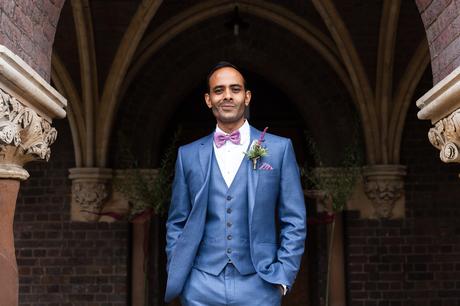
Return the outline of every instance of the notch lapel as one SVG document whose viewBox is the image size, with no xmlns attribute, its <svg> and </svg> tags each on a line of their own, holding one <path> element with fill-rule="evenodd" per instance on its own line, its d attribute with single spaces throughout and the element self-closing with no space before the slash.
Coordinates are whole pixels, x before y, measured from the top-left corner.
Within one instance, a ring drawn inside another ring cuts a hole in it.
<svg viewBox="0 0 460 306">
<path fill-rule="evenodd" d="M 259 176 L 259 171 L 253 169 L 252 161 L 245 157 L 248 169 L 248 211 L 249 225 L 251 226 L 252 222 L 252 218 L 254 206 L 255 206 L 256 194 Z M 249 150 L 253 141 L 258 139 L 260 137 L 261 131 L 256 129 L 251 126 L 250 129 L 250 145 L 248 149 Z"/>
<path fill-rule="evenodd" d="M 211 134 L 204 138 L 202 142 L 200 143 L 199 152 L 199 160 L 202 172 L 203 177 L 203 181 L 206 181 L 208 176 L 210 172 L 211 158 L 213 150 L 213 142 L 212 144 L 213 137 L 213 133 L 211 133 Z"/>
</svg>

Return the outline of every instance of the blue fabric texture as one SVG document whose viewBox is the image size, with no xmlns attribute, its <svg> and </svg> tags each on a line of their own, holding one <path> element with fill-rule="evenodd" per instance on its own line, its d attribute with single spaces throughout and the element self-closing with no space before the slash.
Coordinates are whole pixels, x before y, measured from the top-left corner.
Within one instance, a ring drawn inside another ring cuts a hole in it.
<svg viewBox="0 0 460 306">
<path fill-rule="evenodd" d="M 232 264 L 228 264 L 221 273 L 217 276 L 212 275 L 200 270 L 193 268 L 184 286 L 181 296 L 181 302 L 182 306 L 225 306 L 229 305 L 234 306 L 277 306 L 281 304 L 282 296 L 281 292 L 277 286 L 269 283 L 260 278 L 256 273 L 245 275 L 241 275 L 236 268 Z"/>
<path fill-rule="evenodd" d="M 222 213 L 222 206 L 226 209 L 225 196 L 234 196 L 234 207 L 239 217 L 235 222 L 239 222 L 238 229 L 232 228 L 232 235 L 241 238 L 234 247 L 241 253 L 238 257 L 227 256 L 231 261 L 235 261 L 235 270 L 241 278 L 254 269 L 258 278 L 270 284 L 284 284 L 291 288 L 299 270 L 306 236 L 306 216 L 304 198 L 300 182 L 300 175 L 291 140 L 266 133 L 264 144 L 270 152 L 259 162 L 270 164 L 271 170 L 253 170 L 251 161 L 245 158 L 233 183 L 226 191 L 223 178 L 215 173 L 217 165 L 213 156 L 212 134 L 192 143 L 179 148 L 176 164 L 172 198 L 167 223 L 167 241 L 166 248 L 168 277 L 165 298 L 167 302 L 180 295 L 184 289 L 185 283 L 189 284 L 194 265 L 210 272 L 200 271 L 214 277 L 223 273 L 229 265 L 224 265 L 221 252 L 228 244 L 224 224 Z M 251 141 L 259 138 L 261 132 L 251 127 Z M 216 260 L 207 262 L 200 259 L 202 254 L 210 254 L 210 258 L 215 256 Z M 207 240 L 219 246 L 212 253 L 212 248 L 205 248 Z M 215 227 L 224 231 L 216 235 L 212 233 Z M 252 266 L 248 269 L 248 258 Z"/>
<path fill-rule="evenodd" d="M 218 276 L 230 260 L 241 275 L 251 274 L 256 272 L 251 260 L 249 244 L 248 208 L 247 185 L 247 168 L 245 162 L 243 161 L 230 187 L 227 187 L 219 168 L 216 158 L 213 153 L 206 220 L 203 236 L 195 260 L 194 267 L 213 275 Z"/>
</svg>

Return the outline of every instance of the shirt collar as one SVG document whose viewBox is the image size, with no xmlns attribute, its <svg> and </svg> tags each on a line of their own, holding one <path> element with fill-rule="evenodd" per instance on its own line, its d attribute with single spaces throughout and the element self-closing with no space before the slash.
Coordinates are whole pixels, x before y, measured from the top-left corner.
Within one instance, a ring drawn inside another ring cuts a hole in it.
<svg viewBox="0 0 460 306">
<path fill-rule="evenodd" d="M 238 129 L 240 133 L 241 144 L 243 144 L 249 141 L 250 137 L 250 127 L 248 121 L 249 120 L 245 120 L 244 124 Z M 225 134 L 229 134 L 220 129 L 218 125 L 216 123 L 216 132 L 222 133 Z"/>
</svg>

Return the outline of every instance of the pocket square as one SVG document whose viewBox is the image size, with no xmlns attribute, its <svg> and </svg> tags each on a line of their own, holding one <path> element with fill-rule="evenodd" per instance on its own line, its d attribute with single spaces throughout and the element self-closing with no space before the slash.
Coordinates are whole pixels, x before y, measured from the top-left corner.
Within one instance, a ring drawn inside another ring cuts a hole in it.
<svg viewBox="0 0 460 306">
<path fill-rule="evenodd" d="M 273 167 L 269 164 L 264 162 L 259 168 L 259 170 L 273 170 Z"/>
</svg>

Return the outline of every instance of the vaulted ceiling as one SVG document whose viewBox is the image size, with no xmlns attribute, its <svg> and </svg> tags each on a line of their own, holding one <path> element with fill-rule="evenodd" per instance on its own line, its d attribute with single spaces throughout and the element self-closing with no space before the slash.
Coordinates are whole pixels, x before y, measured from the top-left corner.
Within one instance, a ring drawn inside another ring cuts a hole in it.
<svg viewBox="0 0 460 306">
<path fill-rule="evenodd" d="M 299 130 L 310 130 L 329 160 L 333 160 L 334 150 L 347 142 L 352 132 L 352 124 L 358 115 L 362 125 L 361 133 L 366 144 L 366 155 L 369 163 L 397 163 L 399 159 L 399 147 L 406 112 L 416 86 L 430 61 L 423 26 L 414 1 L 314 0 L 269 1 L 253 0 L 228 1 L 130 0 L 74 0 L 66 2 L 62 12 L 55 39 L 52 80 L 70 100 L 69 119 L 73 135 L 77 166 L 106 166 L 111 163 L 110 158 L 116 130 L 124 129 L 129 135 L 138 136 L 143 151 L 150 151 L 162 145 L 173 120 L 187 124 L 189 112 L 200 112 L 192 104 L 203 106 L 200 96 L 203 86 L 203 80 L 210 66 L 221 59 L 229 60 L 244 68 L 253 80 L 261 98 L 257 103 L 273 110 L 277 115 L 287 108 L 289 114 L 284 116 L 260 116 L 260 122 L 267 118 L 274 126 L 286 124 L 285 117 L 294 119 Z M 235 16 L 235 6 L 242 21 L 237 37 L 231 25 Z M 284 100 L 273 102 L 269 95 Z"/>
</svg>

